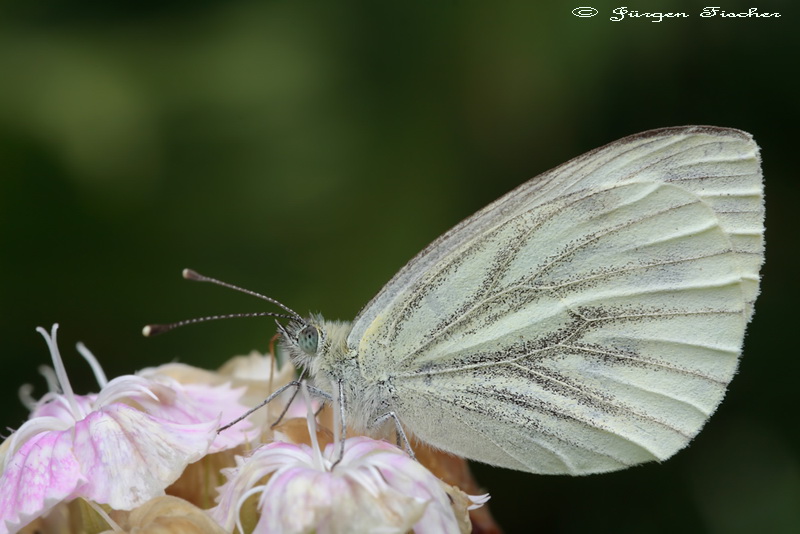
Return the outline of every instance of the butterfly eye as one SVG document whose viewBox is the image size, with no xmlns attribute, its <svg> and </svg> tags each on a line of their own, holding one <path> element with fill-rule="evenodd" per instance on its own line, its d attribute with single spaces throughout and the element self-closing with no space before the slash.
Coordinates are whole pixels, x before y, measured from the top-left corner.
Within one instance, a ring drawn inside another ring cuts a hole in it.
<svg viewBox="0 0 800 534">
<path fill-rule="evenodd" d="M 310 325 L 303 328 L 298 335 L 297 344 L 304 352 L 310 355 L 315 355 L 318 347 L 319 334 L 318 329 L 314 326 Z"/>
</svg>

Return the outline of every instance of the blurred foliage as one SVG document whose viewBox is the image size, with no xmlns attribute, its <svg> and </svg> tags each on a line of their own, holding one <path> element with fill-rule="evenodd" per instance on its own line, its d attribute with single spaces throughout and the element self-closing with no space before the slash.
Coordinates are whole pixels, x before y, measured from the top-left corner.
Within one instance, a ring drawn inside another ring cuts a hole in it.
<svg viewBox="0 0 800 534">
<path fill-rule="evenodd" d="M 796 423 L 798 359 L 785 334 L 791 331 L 791 302 L 797 302 L 797 165 L 790 163 L 798 142 L 797 11 L 787 0 L 758 4 L 760 12 L 781 12 L 781 19 L 699 18 L 701 2 L 662 0 L 657 10 L 690 12 L 689 19 L 608 21 L 614 3 L 595 2 L 599 17 L 576 18 L 571 6 L 529 2 L 260 2 L 250 1 L 72 2 L 7 0 L 0 5 L 0 291 L 4 425 L 17 428 L 26 414 L 15 396 L 21 382 L 34 382 L 40 395 L 45 387 L 35 368 L 50 361 L 35 326 L 61 322 L 61 347 L 77 391 L 94 389 L 89 371 L 74 349 L 76 340 L 87 342 L 112 376 L 173 359 L 213 368 L 233 354 L 266 347 L 275 328 L 269 320 L 251 319 L 189 327 L 155 339 L 140 338 L 141 325 L 217 313 L 270 309 L 264 303 L 226 290 L 184 282 L 178 275 L 184 266 L 276 297 L 297 310 L 323 311 L 328 318 L 351 318 L 405 261 L 447 228 L 526 179 L 587 150 L 632 133 L 656 127 L 694 123 L 736 127 L 754 133 L 762 148 L 768 195 L 768 257 L 763 288 L 741 368 L 722 407 L 692 446 L 665 464 L 587 478 L 541 477 L 477 466 L 479 479 L 493 495 L 491 506 L 506 531 L 569 532 L 796 532 L 800 530 L 800 436 Z M 753 5 L 731 0 L 722 9 L 743 12 Z M 629 9 L 656 10 L 652 2 Z"/>
</svg>

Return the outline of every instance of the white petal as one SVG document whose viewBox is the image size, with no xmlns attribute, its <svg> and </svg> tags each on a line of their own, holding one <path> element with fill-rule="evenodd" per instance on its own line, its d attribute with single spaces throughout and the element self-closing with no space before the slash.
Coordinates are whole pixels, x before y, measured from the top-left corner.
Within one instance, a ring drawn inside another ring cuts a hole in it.
<svg viewBox="0 0 800 534">
<path fill-rule="evenodd" d="M 204 456 L 216 433 L 217 421 L 188 425 L 163 421 L 123 404 L 114 404 L 90 415 L 76 425 L 74 443 L 75 453 L 88 480 L 87 485 L 80 490 L 79 495 L 99 503 L 108 504 L 118 510 L 129 510 L 154 497 L 164 495 L 164 489 L 178 478 L 188 464 Z"/>
<path fill-rule="evenodd" d="M 26 441 L 16 452 L 11 455 L 0 479 L 0 534 L 14 532 L 34 519 L 45 514 L 54 506 L 71 495 L 85 484 L 86 480 L 81 473 L 79 463 L 72 452 L 71 431 L 48 431 L 39 433 Z"/>
</svg>

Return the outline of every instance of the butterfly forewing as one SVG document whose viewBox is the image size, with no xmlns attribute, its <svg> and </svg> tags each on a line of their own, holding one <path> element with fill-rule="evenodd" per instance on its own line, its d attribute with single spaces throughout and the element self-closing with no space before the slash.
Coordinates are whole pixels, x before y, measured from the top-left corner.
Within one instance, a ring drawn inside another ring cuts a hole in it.
<svg viewBox="0 0 800 534">
<path fill-rule="evenodd" d="M 710 127 L 687 127 L 652 131 L 626 138 L 586 154 L 529 181 L 450 230 L 416 257 L 393 278 L 356 319 L 347 341 L 349 351 L 357 353 L 362 373 L 370 381 L 387 380 L 395 387 L 397 415 L 418 438 L 449 451 L 492 464 L 535 472 L 578 474 L 612 470 L 649 460 L 666 458 L 687 444 L 718 405 L 736 368 L 744 331 L 758 290 L 758 272 L 763 256 L 763 200 L 757 146 L 744 132 Z"/>
</svg>

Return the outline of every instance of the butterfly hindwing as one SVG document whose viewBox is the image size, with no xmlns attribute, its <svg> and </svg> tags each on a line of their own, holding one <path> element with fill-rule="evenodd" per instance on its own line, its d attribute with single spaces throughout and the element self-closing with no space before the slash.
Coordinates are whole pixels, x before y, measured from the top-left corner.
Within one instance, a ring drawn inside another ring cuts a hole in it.
<svg viewBox="0 0 800 534">
<path fill-rule="evenodd" d="M 758 271 L 763 257 L 761 180 L 757 146 L 744 132 L 710 127 L 688 127 L 657 130 L 626 138 L 579 157 L 520 186 L 444 234 L 405 266 L 359 314 L 347 339 L 348 350 L 358 355 L 361 371 L 368 380 L 391 380 L 396 391 L 396 412 L 407 428 L 422 440 L 449 451 L 489 463 L 536 472 L 577 474 L 611 470 L 653 459 L 665 459 L 687 444 L 718 405 L 736 368 L 744 332 L 758 289 Z"/>
</svg>

